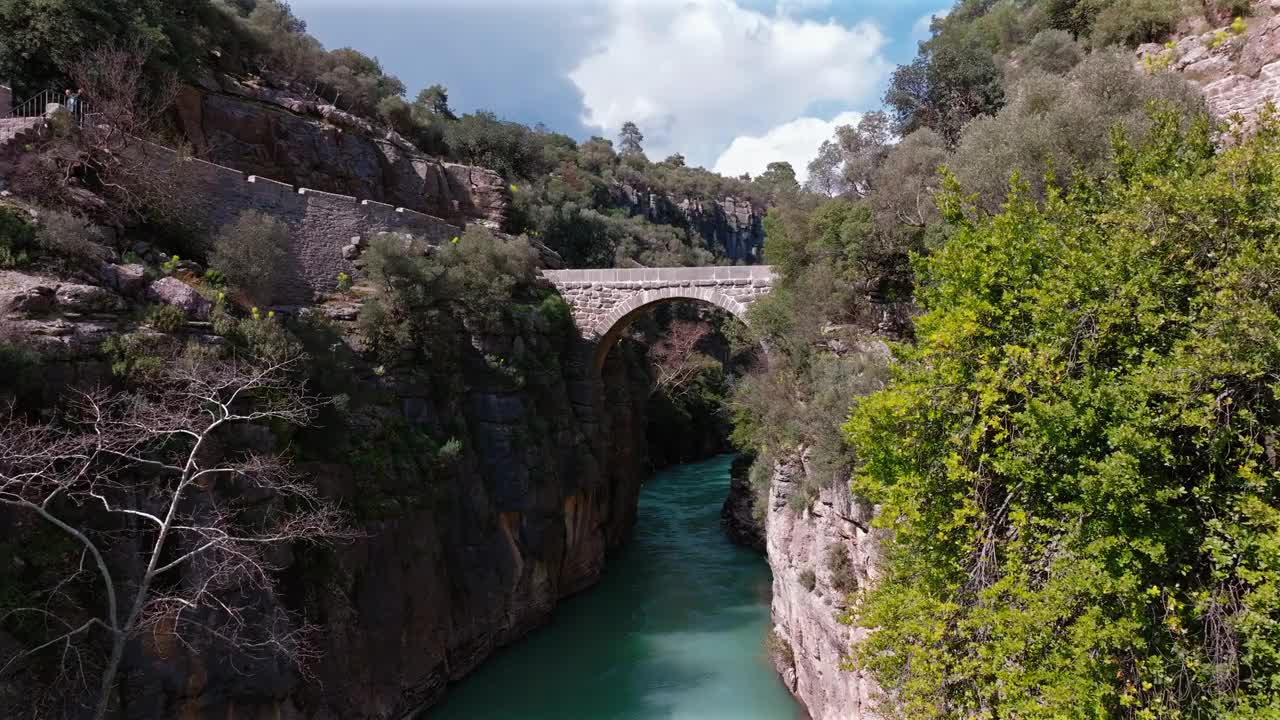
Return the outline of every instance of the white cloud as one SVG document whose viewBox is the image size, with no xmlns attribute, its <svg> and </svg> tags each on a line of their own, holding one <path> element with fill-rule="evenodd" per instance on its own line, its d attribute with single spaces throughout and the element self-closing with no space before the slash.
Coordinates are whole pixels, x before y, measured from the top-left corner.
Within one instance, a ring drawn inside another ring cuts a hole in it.
<svg viewBox="0 0 1280 720">
<path fill-rule="evenodd" d="M 912 26 L 911 35 L 912 40 L 917 42 L 927 40 L 931 37 L 930 28 L 934 18 L 944 18 L 950 13 L 950 7 L 946 7 L 932 12 L 920 17 Z"/>
<path fill-rule="evenodd" d="M 807 12 L 824 9 L 828 7 L 832 4 L 832 0 L 777 0 L 776 7 L 777 14 L 782 15 L 796 13 Z"/>
<path fill-rule="evenodd" d="M 843 125 L 856 125 L 863 114 L 856 112 L 844 112 L 829 121 L 811 117 L 802 117 L 775 127 L 760 136 L 738 136 L 715 162 L 714 171 L 727 176 L 738 176 L 744 173 L 751 173 L 754 177 L 764 171 L 770 162 L 781 161 L 789 162 L 795 170 L 798 178 L 802 184 L 807 178 L 807 164 L 815 158 L 822 143 L 834 136 L 836 128 Z"/>
<path fill-rule="evenodd" d="M 760 135 L 802 116 L 816 102 L 854 107 L 874 100 L 873 94 L 891 67 L 879 53 L 887 41 L 876 25 L 865 21 L 848 27 L 833 21 L 820 22 L 745 9 L 731 0 L 612 0 L 605 35 L 568 75 L 583 96 L 583 123 L 613 137 L 624 122 L 634 120 L 645 134 L 648 156 L 657 159 L 679 150 L 694 164 L 711 163 L 735 137 Z"/>
</svg>

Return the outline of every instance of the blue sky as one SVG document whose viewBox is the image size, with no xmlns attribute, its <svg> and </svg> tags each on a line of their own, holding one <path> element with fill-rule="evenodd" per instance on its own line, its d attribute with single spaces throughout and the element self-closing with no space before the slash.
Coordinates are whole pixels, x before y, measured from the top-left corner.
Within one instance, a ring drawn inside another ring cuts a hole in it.
<svg viewBox="0 0 1280 720">
<path fill-rule="evenodd" d="M 932 14 L 945 12 L 951 0 L 292 0 L 293 9 L 328 48 L 350 46 L 377 57 L 407 84 L 410 97 L 427 84 L 447 85 L 455 111 L 484 109 L 527 124 L 541 123 L 582 140 L 594 134 L 614 138 L 623 121 L 634 120 L 645 134 L 647 154 L 655 160 L 680 151 L 689 162 L 732 174 L 761 171 L 771 160 L 789 160 L 799 172 L 837 125 L 856 121 L 858 113 L 876 109 L 893 66 L 910 60 Z"/>
</svg>

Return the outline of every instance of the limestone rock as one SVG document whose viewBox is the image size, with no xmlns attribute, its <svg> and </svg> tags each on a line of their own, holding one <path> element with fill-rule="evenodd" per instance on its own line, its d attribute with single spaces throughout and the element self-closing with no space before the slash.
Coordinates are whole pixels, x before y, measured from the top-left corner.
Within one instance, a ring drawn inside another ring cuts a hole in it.
<svg viewBox="0 0 1280 720">
<path fill-rule="evenodd" d="M 64 312 L 81 313 L 93 313 L 118 312 L 125 309 L 125 304 L 122 298 L 109 290 L 97 286 L 78 284 L 63 284 L 56 288 L 56 300 L 58 309 Z"/>
<path fill-rule="evenodd" d="M 182 89 L 178 103 L 178 120 L 197 153 L 208 160 L 254 175 L 301 187 L 374 200 L 415 210 L 458 223 L 480 221 L 500 225 L 505 219 L 511 197 L 500 175 L 487 169 L 442 162 L 417 152 L 406 140 L 329 105 L 303 100 L 273 88 L 259 87 L 222 77 L 222 93 L 189 86 Z"/>
<path fill-rule="evenodd" d="M 730 491 L 721 509 L 721 524 L 731 541 L 764 553 L 766 548 L 764 527 L 756 518 L 754 512 L 757 498 L 748 477 L 751 465 L 750 458 L 741 457 L 735 460 L 731 468 Z"/>
<path fill-rule="evenodd" d="M 190 317 L 201 319 L 207 318 L 211 309 L 211 304 L 190 286 L 175 278 L 167 277 L 156 280 L 147 288 L 147 298 L 182 309 Z"/>
<path fill-rule="evenodd" d="M 842 546 L 849 553 L 856 578 L 863 584 L 873 577 L 879 557 L 879 537 L 869 529 L 873 509 L 857 502 L 842 482 L 819 491 L 817 499 L 810 507 L 796 511 L 788 500 L 800 481 L 810 472 L 803 451 L 776 464 L 769 490 L 767 529 L 767 555 L 774 576 L 771 610 L 775 634 L 791 647 L 792 665 L 777 668 L 791 692 L 805 704 L 813 720 L 878 720 L 874 703 L 876 686 L 866 674 L 839 670 L 850 646 L 868 632 L 842 624 L 837 618 L 844 604 L 844 595 L 832 587 L 826 560 L 833 546 Z"/>
<path fill-rule="evenodd" d="M 134 297 L 140 296 L 146 287 L 147 282 L 145 265 L 137 264 L 127 264 L 123 265 L 111 264 L 104 264 L 99 270 L 98 275 L 100 280 L 117 292 L 127 296 Z"/>
<path fill-rule="evenodd" d="M 28 316 L 44 314 L 52 311 L 56 302 L 55 289 L 49 286 L 33 286 L 25 289 L 11 296 L 8 302 L 8 307 L 11 313 Z"/>
</svg>

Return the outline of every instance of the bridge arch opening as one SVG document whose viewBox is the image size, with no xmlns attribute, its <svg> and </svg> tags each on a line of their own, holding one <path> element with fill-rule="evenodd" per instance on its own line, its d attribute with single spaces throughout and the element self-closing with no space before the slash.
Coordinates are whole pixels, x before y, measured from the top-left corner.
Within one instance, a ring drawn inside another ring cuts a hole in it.
<svg viewBox="0 0 1280 720">
<path fill-rule="evenodd" d="M 595 329 L 594 355 L 592 364 L 593 372 L 599 375 L 609 354 L 634 320 L 664 303 L 679 301 L 687 301 L 703 303 L 722 309 L 742 323 L 747 324 L 747 306 L 726 294 L 710 288 L 694 288 L 671 287 L 651 290 L 638 293 L 616 306 L 597 323 Z"/>
</svg>

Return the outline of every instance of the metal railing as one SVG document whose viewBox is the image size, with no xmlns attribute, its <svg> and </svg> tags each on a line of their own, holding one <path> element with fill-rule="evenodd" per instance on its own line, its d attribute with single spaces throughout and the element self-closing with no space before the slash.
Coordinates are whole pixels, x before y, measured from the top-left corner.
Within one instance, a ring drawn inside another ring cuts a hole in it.
<svg viewBox="0 0 1280 720">
<path fill-rule="evenodd" d="M 67 109 L 70 113 L 74 124 L 79 127 L 87 114 L 87 104 L 83 98 L 77 96 L 69 98 L 63 93 L 53 90 L 45 90 L 16 105 L 8 113 L 0 116 L 10 118 L 36 118 L 43 117 L 47 114 L 49 105 L 57 104 Z"/>
</svg>

